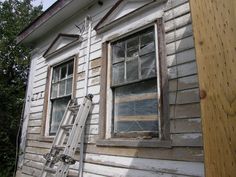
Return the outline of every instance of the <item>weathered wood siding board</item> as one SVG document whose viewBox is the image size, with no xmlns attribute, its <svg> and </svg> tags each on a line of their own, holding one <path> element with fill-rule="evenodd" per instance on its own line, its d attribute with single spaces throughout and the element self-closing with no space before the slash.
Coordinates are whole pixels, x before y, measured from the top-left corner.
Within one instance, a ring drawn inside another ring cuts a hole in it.
<svg viewBox="0 0 236 177">
<path fill-rule="evenodd" d="M 170 1 L 167 5 L 165 21 L 166 40 L 167 48 L 167 64 L 168 68 L 169 88 L 170 119 L 171 119 L 170 125 L 171 137 L 173 146 L 185 146 L 202 147 L 201 121 L 200 117 L 199 98 L 199 86 L 198 82 L 197 69 L 195 58 L 195 54 L 190 12 L 189 3 L 186 1 L 179 2 L 179 6 L 177 1 Z M 171 6 L 175 6 L 175 8 L 171 8 Z"/>
<path fill-rule="evenodd" d="M 85 163 L 84 166 L 84 171 L 93 173 L 101 175 L 106 175 L 110 176 L 109 174 L 111 174 L 111 176 L 127 177 L 127 176 L 136 177 L 142 177 L 146 176 L 151 177 L 158 177 L 156 176 L 165 177 L 173 177 L 173 174 L 169 174 L 160 172 L 147 171 L 143 170 L 139 170 L 124 168 L 119 168 L 110 166 L 100 165 L 89 163 Z M 174 174 L 174 176 L 179 177 L 184 175 L 178 175 Z"/>
<path fill-rule="evenodd" d="M 191 16 L 189 12 L 188 14 L 178 17 L 165 23 L 165 31 L 168 32 L 174 29 L 177 29 L 182 27 L 191 23 Z"/>
<path fill-rule="evenodd" d="M 179 6 L 189 1 L 187 0 L 179 0 L 177 1 L 170 1 L 166 4 L 165 11 L 167 11 L 177 7 L 178 6 Z"/>
<path fill-rule="evenodd" d="M 170 125 L 170 132 L 173 133 L 200 133 L 202 132 L 201 127 L 201 119 L 199 118 L 195 118 L 191 119 L 187 118 L 188 119 L 179 119 L 171 120 Z"/>
<path fill-rule="evenodd" d="M 169 81 L 169 91 L 177 91 L 189 89 L 198 88 L 199 86 L 198 82 L 198 78 L 197 75 L 193 75 L 189 76 L 175 79 Z"/>
<path fill-rule="evenodd" d="M 124 157 L 114 156 L 102 155 L 92 154 L 88 153 L 87 155 L 86 153 L 86 162 L 99 164 L 103 164 L 115 167 L 130 168 L 138 170 L 142 170 L 167 173 L 173 172 L 180 175 L 182 174 L 186 175 L 195 176 L 203 176 L 202 172 L 193 169 L 198 168 L 202 168 L 203 164 L 202 163 L 188 162 L 171 161 L 167 160 L 159 160 L 140 158 L 136 158 Z"/>
<path fill-rule="evenodd" d="M 171 134 L 172 144 L 174 146 L 179 146 L 183 147 L 181 146 L 196 147 L 201 147 L 203 146 L 202 141 L 202 134 L 200 133 L 183 133 L 173 134 L 173 133 Z"/>
<path fill-rule="evenodd" d="M 200 111 L 200 104 L 198 103 L 192 103 L 190 104 L 175 105 L 171 105 L 170 108 L 170 118 L 174 119 L 177 118 L 175 119 L 182 118 L 190 118 L 199 117 L 201 116 Z"/>
<path fill-rule="evenodd" d="M 195 58 L 195 53 L 192 32 L 191 18 L 188 0 L 184 0 L 172 1 L 168 0 L 165 6 L 164 15 L 165 38 L 167 54 L 166 60 L 168 68 L 169 91 L 170 134 L 173 148 L 150 148 L 100 147 L 96 145 L 99 135 L 99 109 L 100 94 L 102 55 L 101 49 L 103 35 L 97 35 L 96 31 L 92 29 L 89 67 L 88 80 L 88 93 L 94 94 L 93 103 L 93 107 L 86 123 L 85 148 L 85 154 L 84 177 L 98 177 L 113 176 L 128 177 L 161 176 L 165 177 L 172 176 L 204 176 L 201 124 L 201 117 L 199 103 L 198 79 Z M 47 70 L 48 66 L 55 62 L 56 57 L 49 60 L 41 57 L 51 43 L 55 35 L 48 38 L 45 42 L 41 41 L 37 51 L 37 64 L 36 71 L 33 82 L 33 100 L 31 106 L 31 112 L 28 126 L 27 143 L 25 158 L 25 164 L 22 170 L 24 176 L 38 176 L 44 160 L 42 155 L 49 152 L 51 146 L 52 140 L 48 139 L 42 139 L 41 130 L 45 85 L 47 81 Z M 89 9 L 79 12 L 62 24 L 57 32 L 74 33 L 79 33 L 74 24 L 81 26 L 83 25 L 84 18 L 88 13 L 92 18 L 93 28 L 108 11 L 114 5 L 115 1 L 105 0 L 103 6 L 94 5 Z M 85 89 L 85 62 L 87 51 L 87 31 L 83 35 L 82 43 L 71 49 L 72 53 L 79 53 L 77 69 L 76 96 L 78 99 L 78 103 L 82 103 Z M 78 162 L 71 170 L 68 176 L 77 176 Z M 69 57 L 68 53 L 59 55 L 61 62 L 63 57 Z M 77 153 L 75 158 L 79 159 L 79 154 Z"/>
<path fill-rule="evenodd" d="M 194 49 L 191 49 L 181 52 L 171 55 L 167 56 L 167 66 L 170 67 L 181 64 L 193 61 L 195 61 L 196 57 L 195 59 L 195 51 Z"/>
<path fill-rule="evenodd" d="M 171 10 L 167 11 L 166 11 L 164 19 L 166 21 L 168 21 L 180 16 L 181 16 L 190 12 L 190 7 L 188 2 L 187 2 L 183 4 L 182 4 L 178 6 L 177 6 Z M 170 5 L 172 2 L 173 1 L 169 1 Z"/>
</svg>

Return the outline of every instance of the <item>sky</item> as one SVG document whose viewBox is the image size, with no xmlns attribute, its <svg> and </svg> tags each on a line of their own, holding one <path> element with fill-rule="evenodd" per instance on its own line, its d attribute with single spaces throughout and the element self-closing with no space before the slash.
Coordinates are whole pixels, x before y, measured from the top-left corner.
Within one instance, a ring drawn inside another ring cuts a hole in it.
<svg viewBox="0 0 236 177">
<path fill-rule="evenodd" d="M 42 2 L 43 6 L 43 10 L 45 10 L 49 7 L 55 2 L 57 1 L 55 0 L 34 0 L 32 1 L 33 5 L 37 6 L 35 5 L 40 5 Z"/>
</svg>

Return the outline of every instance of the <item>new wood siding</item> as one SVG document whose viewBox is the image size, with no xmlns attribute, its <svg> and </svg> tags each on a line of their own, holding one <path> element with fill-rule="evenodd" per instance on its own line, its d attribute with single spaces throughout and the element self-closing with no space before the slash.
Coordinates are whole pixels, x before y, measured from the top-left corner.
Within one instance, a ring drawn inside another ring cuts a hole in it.
<svg viewBox="0 0 236 177">
<path fill-rule="evenodd" d="M 102 56 L 102 35 L 97 35 L 96 31 L 92 30 L 89 67 L 88 92 L 94 95 L 92 112 L 88 119 L 86 127 L 86 144 L 85 148 L 84 177 L 103 177 L 107 176 L 120 177 L 166 177 L 173 176 L 177 177 L 182 176 L 204 176 L 203 152 L 202 143 L 201 116 L 199 102 L 198 78 L 196 64 L 189 3 L 188 0 L 170 0 L 165 3 L 164 16 L 163 15 L 166 46 L 166 54 L 167 72 L 169 84 L 168 92 L 169 98 L 169 111 L 171 148 L 119 147 L 101 147 L 96 145 L 96 142 L 99 138 L 99 111 L 104 108 L 99 108 L 100 92 L 100 83 L 105 78 L 101 78 Z M 38 177 L 44 161 L 42 155 L 48 152 L 51 146 L 52 138 L 42 138 L 42 132 L 44 124 L 42 117 L 43 117 L 45 89 L 47 81 L 47 74 L 48 66 L 56 62 L 56 57 L 47 60 L 42 56 L 49 46 L 55 36 L 48 35 L 46 38 L 39 42 L 36 58 L 36 69 L 33 81 L 33 91 L 28 127 L 26 151 L 23 165 L 21 171 L 23 177 L 33 176 Z M 115 3 L 116 1 L 105 0 L 102 7 L 96 4 L 84 11 L 79 12 L 66 21 L 61 24 L 58 31 L 54 30 L 55 34 L 60 32 L 67 33 L 78 33 L 78 29 L 73 24 L 81 26 L 85 17 L 89 14 L 92 18 L 92 26 L 94 27 Z M 86 32 L 83 42 L 69 49 L 70 53 L 60 55 L 60 61 L 67 57 L 78 54 L 76 94 L 79 102 L 82 101 L 85 85 L 85 62 L 87 46 Z M 71 169 L 69 175 L 76 176 L 78 169 L 78 162 Z M 79 159 L 79 153 L 77 153 L 75 158 Z"/>
</svg>

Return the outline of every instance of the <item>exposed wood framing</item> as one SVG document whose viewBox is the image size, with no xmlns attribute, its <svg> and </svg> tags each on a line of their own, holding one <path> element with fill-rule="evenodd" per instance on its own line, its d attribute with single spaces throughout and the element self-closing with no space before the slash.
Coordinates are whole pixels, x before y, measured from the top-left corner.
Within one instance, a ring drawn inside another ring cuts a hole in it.
<svg viewBox="0 0 236 177">
<path fill-rule="evenodd" d="M 160 131 L 161 129 L 161 139 L 164 140 L 168 140 L 170 139 L 169 132 L 170 128 L 169 115 L 169 107 L 168 86 L 167 66 L 166 61 L 166 50 L 165 39 L 164 22 L 162 18 L 158 18 L 156 23 L 157 27 L 157 34 L 158 40 L 157 38 L 158 43 L 159 65 L 159 70 L 161 86 L 161 100 L 160 98 L 161 104 L 161 126 Z"/>
<path fill-rule="evenodd" d="M 202 119 L 204 139 L 205 161 L 205 169 L 207 177 L 236 177 L 236 140 L 235 136 L 236 132 L 236 60 L 236 1 L 232 0 L 213 0 L 209 1 L 201 0 L 190 0 L 191 7 L 196 50 L 198 68 L 200 88 Z"/>
</svg>

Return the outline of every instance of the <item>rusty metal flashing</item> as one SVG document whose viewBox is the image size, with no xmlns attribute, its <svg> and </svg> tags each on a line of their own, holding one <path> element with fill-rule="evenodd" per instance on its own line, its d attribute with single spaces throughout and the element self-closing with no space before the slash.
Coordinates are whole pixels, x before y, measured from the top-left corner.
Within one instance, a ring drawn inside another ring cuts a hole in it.
<svg viewBox="0 0 236 177">
<path fill-rule="evenodd" d="M 18 34 L 16 39 L 17 41 L 17 43 L 19 43 L 21 42 L 34 31 L 40 26 L 57 13 L 67 5 L 73 1 L 74 0 L 58 0 L 44 12 L 38 17 L 33 21 L 24 29 Z"/>
</svg>

